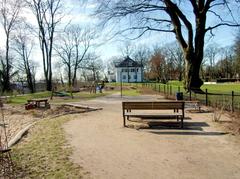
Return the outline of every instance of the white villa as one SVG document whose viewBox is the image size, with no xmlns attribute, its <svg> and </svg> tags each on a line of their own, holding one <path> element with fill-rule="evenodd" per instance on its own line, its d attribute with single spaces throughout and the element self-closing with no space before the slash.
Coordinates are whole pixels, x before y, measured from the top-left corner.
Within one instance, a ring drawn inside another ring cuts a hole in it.
<svg viewBox="0 0 240 179">
<path fill-rule="evenodd" d="M 116 82 L 142 82 L 143 80 L 143 66 L 137 62 L 133 60 L 129 57 L 127 56 L 124 60 L 116 65 L 115 64 L 116 72 Z"/>
</svg>

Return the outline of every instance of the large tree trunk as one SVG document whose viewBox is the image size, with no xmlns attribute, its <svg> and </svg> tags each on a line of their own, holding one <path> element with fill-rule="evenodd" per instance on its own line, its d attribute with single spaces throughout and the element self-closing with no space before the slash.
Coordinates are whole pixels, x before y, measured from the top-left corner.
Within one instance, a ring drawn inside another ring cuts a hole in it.
<svg viewBox="0 0 240 179">
<path fill-rule="evenodd" d="M 35 90 L 34 84 L 33 77 L 30 71 L 28 71 L 27 74 L 27 79 L 28 87 L 32 94 L 33 92 L 34 94 Z"/>
<path fill-rule="evenodd" d="M 51 63 L 50 61 L 49 75 L 47 86 L 47 91 L 52 91 L 52 72 Z"/>
<path fill-rule="evenodd" d="M 200 77 L 200 76 L 199 72 L 202 60 L 200 56 L 199 58 L 193 51 L 188 49 L 189 50 L 184 51 L 185 59 L 185 82 L 184 80 L 185 85 L 184 85 L 186 90 L 189 91 L 191 90 L 197 92 L 202 92 L 200 88 L 202 86 L 203 82 Z"/>
<path fill-rule="evenodd" d="M 77 84 L 76 75 L 77 77 L 77 68 L 76 64 L 74 68 L 73 71 L 74 69 L 73 74 L 72 81 L 72 85 L 74 88 Z"/>
<path fill-rule="evenodd" d="M 50 80 L 46 80 L 46 87 L 47 91 L 51 91 L 52 89 L 52 81 Z"/>
</svg>

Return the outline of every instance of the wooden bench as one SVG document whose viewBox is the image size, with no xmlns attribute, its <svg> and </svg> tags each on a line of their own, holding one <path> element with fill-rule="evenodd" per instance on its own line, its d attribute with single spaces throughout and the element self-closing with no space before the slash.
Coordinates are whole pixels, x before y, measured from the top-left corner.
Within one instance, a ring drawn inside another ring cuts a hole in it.
<svg viewBox="0 0 240 179">
<path fill-rule="evenodd" d="M 162 119 L 177 119 L 177 121 L 181 120 L 180 125 L 181 128 L 183 128 L 184 110 L 184 101 L 152 101 L 148 102 L 138 101 L 129 101 L 127 102 L 122 102 L 123 123 L 123 126 L 126 127 L 126 119 L 129 120 L 129 117 L 133 117 L 149 119 L 153 118 Z M 169 113 L 159 113 L 158 111 L 161 110 L 165 110 Z M 152 110 L 156 111 L 157 110 L 157 113 L 152 113 Z M 135 113 L 137 109 L 138 113 Z M 151 112 L 147 112 L 146 110 L 150 111 Z"/>
</svg>

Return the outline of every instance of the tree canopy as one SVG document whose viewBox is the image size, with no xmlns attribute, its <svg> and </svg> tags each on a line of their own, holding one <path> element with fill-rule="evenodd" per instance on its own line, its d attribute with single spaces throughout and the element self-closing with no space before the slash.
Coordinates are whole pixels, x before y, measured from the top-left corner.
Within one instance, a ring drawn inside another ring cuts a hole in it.
<svg viewBox="0 0 240 179">
<path fill-rule="evenodd" d="M 104 25 L 117 21 L 118 27 L 121 26 L 119 33 L 123 33 L 131 31 L 137 32 L 135 38 L 141 37 L 143 35 L 147 32 L 165 32 L 174 34 L 184 53 L 185 63 L 185 88 L 188 90 L 200 91 L 200 88 L 203 83 L 200 78 L 199 73 L 204 53 L 204 41 L 207 33 L 214 35 L 214 29 L 224 26 L 233 27 L 237 27 L 239 26 L 237 13 L 239 15 L 239 1 L 213 0 L 167 0 L 136 0 L 132 1 L 124 0 L 104 0 L 100 2 L 95 14 L 103 19 Z"/>
</svg>

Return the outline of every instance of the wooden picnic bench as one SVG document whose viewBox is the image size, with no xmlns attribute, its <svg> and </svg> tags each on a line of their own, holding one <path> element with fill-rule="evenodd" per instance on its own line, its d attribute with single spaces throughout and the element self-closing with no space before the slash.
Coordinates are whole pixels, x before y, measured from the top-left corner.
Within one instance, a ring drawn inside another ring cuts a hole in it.
<svg viewBox="0 0 240 179">
<path fill-rule="evenodd" d="M 150 101 L 146 102 L 142 101 L 128 101 L 126 102 L 122 102 L 123 123 L 123 126 L 126 127 L 126 118 L 128 121 L 130 117 L 134 117 L 146 119 L 177 119 L 178 122 L 180 119 L 180 127 L 183 128 L 184 112 L 184 106 L 185 102 L 183 101 Z M 163 112 L 165 113 L 160 113 L 159 110 L 167 110 Z M 152 113 L 152 110 L 157 111 L 157 113 Z"/>
<path fill-rule="evenodd" d="M 194 108 L 194 109 L 199 111 L 200 113 L 201 110 L 200 101 L 196 100 L 192 101 L 185 101 L 185 108 Z"/>
<path fill-rule="evenodd" d="M 39 99 L 33 99 L 27 100 L 27 104 L 26 102 L 25 107 L 27 110 L 28 108 L 28 106 L 32 106 L 33 109 L 34 108 L 38 108 L 42 107 L 46 108 L 50 108 L 50 105 L 47 98 L 43 98 Z M 29 108 L 30 110 L 31 108 L 31 107 Z"/>
</svg>

